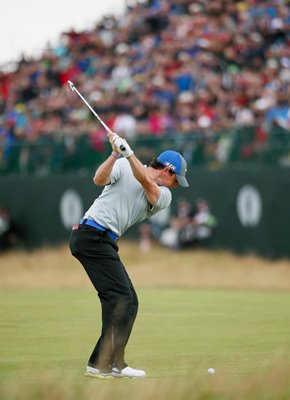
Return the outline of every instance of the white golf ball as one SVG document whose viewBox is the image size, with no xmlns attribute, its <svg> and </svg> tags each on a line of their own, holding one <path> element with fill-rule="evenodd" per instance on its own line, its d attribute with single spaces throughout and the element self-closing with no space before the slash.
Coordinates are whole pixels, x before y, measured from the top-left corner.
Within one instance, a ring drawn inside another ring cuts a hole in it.
<svg viewBox="0 0 290 400">
<path fill-rule="evenodd" d="M 215 369 L 213 368 L 208 368 L 208 373 L 210 374 L 214 374 L 215 373 Z"/>
</svg>

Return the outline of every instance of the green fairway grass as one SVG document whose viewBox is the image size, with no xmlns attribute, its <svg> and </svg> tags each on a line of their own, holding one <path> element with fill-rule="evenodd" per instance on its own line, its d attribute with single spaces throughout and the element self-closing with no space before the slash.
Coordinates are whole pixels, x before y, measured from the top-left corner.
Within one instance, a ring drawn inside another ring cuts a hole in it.
<svg viewBox="0 0 290 400">
<path fill-rule="evenodd" d="M 0 295 L 0 399 L 6 399 L 102 399 L 115 397 L 127 399 L 166 399 L 208 399 L 241 398 L 266 399 L 290 399 L 290 293 L 281 291 L 210 290 L 157 288 L 151 289 L 138 289 L 140 305 L 139 314 L 127 350 L 127 362 L 134 367 L 145 369 L 148 377 L 143 380 L 102 381 L 85 378 L 83 374 L 87 359 L 99 335 L 100 329 L 100 308 L 97 296 L 93 290 L 80 288 L 47 289 L 2 289 Z M 207 370 L 210 366 L 216 369 L 215 375 L 208 375 Z"/>
</svg>

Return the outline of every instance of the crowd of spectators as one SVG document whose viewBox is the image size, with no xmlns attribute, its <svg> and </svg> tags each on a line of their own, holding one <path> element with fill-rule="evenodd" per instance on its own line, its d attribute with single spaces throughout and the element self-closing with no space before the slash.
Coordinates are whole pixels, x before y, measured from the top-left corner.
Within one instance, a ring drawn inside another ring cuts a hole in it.
<svg viewBox="0 0 290 400">
<path fill-rule="evenodd" d="M 150 218 L 148 222 L 140 224 L 139 229 L 140 234 L 139 245 L 141 250 L 146 251 L 150 250 L 153 244 L 157 243 L 174 250 L 186 249 L 209 244 L 209 241 L 218 225 L 217 218 L 211 212 L 207 199 L 203 198 L 197 198 L 193 205 L 185 198 L 177 198 L 176 212 L 171 216 L 164 212 Z"/>
<path fill-rule="evenodd" d="M 97 22 L 94 29 L 80 32 L 71 31 L 62 33 L 56 46 L 47 45 L 40 58 L 27 58 L 23 56 L 12 71 L 1 69 L 0 74 L 0 142 L 8 145 L 19 139 L 32 140 L 53 135 L 63 135 L 69 143 L 74 136 L 84 132 L 89 134 L 95 147 L 101 146 L 105 133 L 78 97 L 70 92 L 67 81 L 71 80 L 111 128 L 129 139 L 139 136 L 169 136 L 176 132 L 180 135 L 188 135 L 196 131 L 207 136 L 241 126 L 257 125 L 266 132 L 275 125 L 290 131 L 290 8 L 287 0 L 243 0 L 239 1 L 219 0 L 150 0 L 136 2 L 131 6 L 127 4 L 123 17 L 107 16 Z"/>
</svg>

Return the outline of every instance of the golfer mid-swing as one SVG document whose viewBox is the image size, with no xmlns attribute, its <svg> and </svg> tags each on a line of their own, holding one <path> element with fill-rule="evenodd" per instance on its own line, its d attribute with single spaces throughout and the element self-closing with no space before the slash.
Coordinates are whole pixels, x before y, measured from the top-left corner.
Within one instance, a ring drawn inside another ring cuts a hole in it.
<svg viewBox="0 0 290 400">
<path fill-rule="evenodd" d="M 105 187 L 101 194 L 94 202 L 78 225 L 73 226 L 70 243 L 71 252 L 80 262 L 98 293 L 102 309 L 102 328 L 101 335 L 88 361 L 85 375 L 102 379 L 116 377 L 144 377 L 146 372 L 129 367 L 125 361 L 125 348 L 129 339 L 138 309 L 138 300 L 135 290 L 123 264 L 120 259 L 118 253 L 117 239 L 131 226 L 144 220 L 170 205 L 172 197 L 169 188 L 173 188 L 179 185 L 187 187 L 188 183 L 185 176 L 186 172 L 186 163 L 183 157 L 177 152 L 171 150 L 165 151 L 152 161 L 149 167 L 145 167 L 137 158 L 126 141 L 114 133 L 110 133 L 109 138 L 113 152 L 97 169 L 93 180 L 96 185 Z"/>
</svg>

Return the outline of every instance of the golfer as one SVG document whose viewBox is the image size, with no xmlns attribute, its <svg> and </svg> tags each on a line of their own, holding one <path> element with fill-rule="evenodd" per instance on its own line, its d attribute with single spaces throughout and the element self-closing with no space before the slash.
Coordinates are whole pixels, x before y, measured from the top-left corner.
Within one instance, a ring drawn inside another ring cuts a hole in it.
<svg viewBox="0 0 290 400">
<path fill-rule="evenodd" d="M 138 310 L 138 300 L 135 290 L 126 270 L 119 257 L 117 241 L 129 227 L 144 220 L 170 205 L 172 197 L 169 188 L 173 188 L 179 185 L 187 187 L 188 183 L 185 176 L 186 172 L 186 163 L 183 157 L 177 152 L 170 150 L 165 151 L 152 161 L 149 167 L 145 167 L 134 154 L 126 140 L 122 139 L 116 133 L 109 133 L 109 138 L 112 148 L 112 154 L 97 168 L 93 181 L 98 186 L 105 186 L 102 192 L 85 214 L 78 225 L 73 226 L 70 243 L 71 252 L 81 263 L 98 294 L 102 309 L 102 326 L 101 335 L 94 348 L 87 364 L 85 375 L 103 379 L 128 377 L 133 378 L 144 377 L 146 371 L 130 368 L 125 361 L 125 348 L 129 339 Z"/>
</svg>

